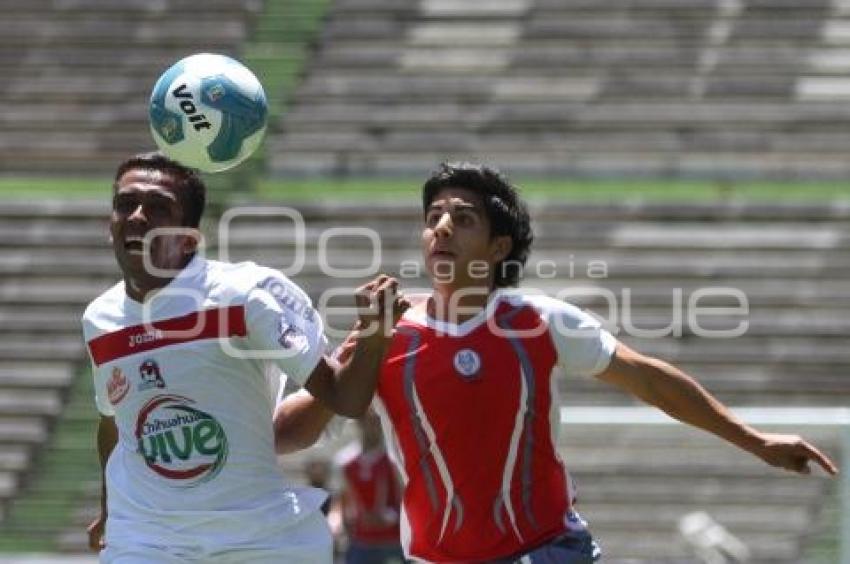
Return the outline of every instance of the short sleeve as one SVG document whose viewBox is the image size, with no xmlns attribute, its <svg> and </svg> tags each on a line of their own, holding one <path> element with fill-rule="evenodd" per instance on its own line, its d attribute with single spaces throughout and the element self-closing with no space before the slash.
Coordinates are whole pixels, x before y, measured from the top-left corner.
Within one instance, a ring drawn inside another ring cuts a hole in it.
<svg viewBox="0 0 850 564">
<path fill-rule="evenodd" d="M 98 368 L 94 361 L 88 348 L 88 343 L 90 339 L 94 337 L 94 330 L 87 317 L 88 310 L 82 319 L 83 337 L 86 342 L 86 347 L 89 357 L 93 382 L 95 404 L 100 414 L 104 416 L 115 417 L 115 410 L 109 399 L 107 386 L 108 382 L 103 370 Z"/>
<path fill-rule="evenodd" d="M 557 350 L 559 364 L 567 374 L 585 377 L 591 377 L 600 373 L 609 365 L 617 344 L 616 338 L 603 328 L 598 320 L 588 313 L 573 305 L 557 300 L 552 300 L 548 308 L 549 329 Z"/>
<path fill-rule="evenodd" d="M 262 279 L 248 294 L 245 312 L 249 346 L 261 357 L 273 361 L 288 378 L 303 386 L 325 352 L 328 345 L 321 318 L 313 307 L 309 298 L 299 287 L 279 273 Z"/>
<path fill-rule="evenodd" d="M 103 370 L 99 370 L 92 362 L 92 376 L 94 381 L 95 403 L 98 410 L 101 415 L 114 418 L 115 414 L 114 406 L 109 402 L 108 396 L 107 381 L 103 374 Z"/>
</svg>

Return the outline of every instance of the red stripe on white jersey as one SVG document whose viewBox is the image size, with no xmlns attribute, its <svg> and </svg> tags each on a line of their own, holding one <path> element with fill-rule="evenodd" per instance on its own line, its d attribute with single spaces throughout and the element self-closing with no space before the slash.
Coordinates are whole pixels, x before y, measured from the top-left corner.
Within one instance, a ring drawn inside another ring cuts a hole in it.
<svg viewBox="0 0 850 564">
<path fill-rule="evenodd" d="M 99 365 L 131 355 L 173 345 L 202 340 L 235 337 L 243 337 L 247 335 L 244 306 L 240 305 L 222 308 L 198 311 L 187 315 L 129 327 L 99 336 L 89 341 L 88 346 L 94 363 Z"/>
</svg>

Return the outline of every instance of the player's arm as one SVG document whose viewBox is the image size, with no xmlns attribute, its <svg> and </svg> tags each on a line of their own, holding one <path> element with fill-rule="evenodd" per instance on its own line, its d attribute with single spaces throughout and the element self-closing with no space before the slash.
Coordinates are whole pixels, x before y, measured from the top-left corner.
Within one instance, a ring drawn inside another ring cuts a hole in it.
<svg viewBox="0 0 850 564">
<path fill-rule="evenodd" d="M 814 461 L 830 474 L 837 474 L 837 468 L 831 460 L 799 436 L 762 433 L 742 421 L 691 377 L 675 367 L 663 361 L 640 354 L 619 342 L 609 366 L 596 376 L 601 380 L 614 385 L 647 403 L 660 409 L 675 419 L 710 432 L 764 460 L 768 464 L 807 475 L 810 471 L 809 462 Z"/>
<path fill-rule="evenodd" d="M 278 454 L 290 453 L 310 447 L 318 440 L 328 423 L 334 417 L 334 412 L 313 396 L 305 388 L 286 397 L 276 408 L 273 419 L 275 438 L 275 446 Z M 351 357 L 355 347 L 357 334 L 352 332 L 339 348 L 333 359 L 326 358 L 325 361 L 333 366 L 335 370 L 339 370 L 339 362 L 347 362 Z"/>
<path fill-rule="evenodd" d="M 113 417 L 101 415 L 97 431 L 97 442 L 101 471 L 101 490 L 100 513 L 87 527 L 90 548 L 95 551 L 99 551 L 103 546 L 103 536 L 107 515 L 107 495 L 105 475 L 105 470 L 107 462 L 118 441 L 118 430 Z"/>
<path fill-rule="evenodd" d="M 334 416 L 334 412 L 314 397 L 305 388 L 286 397 L 276 408 L 273 419 L 276 453 L 281 454 L 286 454 L 310 447 L 317 441 L 330 420 Z"/>
<path fill-rule="evenodd" d="M 410 304 L 398 291 L 398 281 L 383 275 L 358 289 L 356 296 L 359 308 L 358 325 L 348 338 L 351 350 L 350 357 L 338 367 L 323 356 L 305 383 L 306 390 L 335 413 L 352 418 L 363 416 L 372 401 L 383 359 L 391 341 L 393 328 Z"/>
<path fill-rule="evenodd" d="M 279 454 L 307 448 L 314 443 L 335 413 L 349 417 L 358 417 L 364 414 L 371 402 L 384 356 L 391 339 L 392 328 L 410 304 L 398 294 L 398 281 L 386 276 L 380 276 L 357 290 L 357 300 L 361 312 L 356 326 L 343 344 L 338 358 L 342 363 L 324 356 L 320 359 L 305 383 L 305 390 L 287 397 L 276 409 L 273 420 L 276 450 Z"/>
</svg>

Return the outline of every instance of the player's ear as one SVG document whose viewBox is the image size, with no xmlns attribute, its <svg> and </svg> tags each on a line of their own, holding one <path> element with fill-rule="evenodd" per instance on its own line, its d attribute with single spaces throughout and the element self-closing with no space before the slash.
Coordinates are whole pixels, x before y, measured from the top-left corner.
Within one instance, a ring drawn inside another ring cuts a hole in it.
<svg viewBox="0 0 850 564">
<path fill-rule="evenodd" d="M 185 234 L 182 238 L 182 252 L 187 255 L 195 253 L 201 245 L 203 236 L 199 229 L 193 228 L 186 228 Z"/>
<path fill-rule="evenodd" d="M 510 253 L 513 245 L 512 238 L 507 235 L 495 237 L 491 243 L 491 258 L 494 263 L 497 263 L 505 260 Z"/>
</svg>

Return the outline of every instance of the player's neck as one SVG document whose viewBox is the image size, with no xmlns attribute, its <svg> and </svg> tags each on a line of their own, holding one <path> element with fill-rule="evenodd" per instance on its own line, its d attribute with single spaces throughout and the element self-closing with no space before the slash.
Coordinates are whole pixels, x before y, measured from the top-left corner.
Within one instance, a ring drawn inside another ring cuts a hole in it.
<svg viewBox="0 0 850 564">
<path fill-rule="evenodd" d="M 460 324 L 474 317 L 486 308 L 493 290 L 488 286 L 468 286 L 461 288 L 436 285 L 427 306 L 428 316 L 437 321 Z"/>
<path fill-rule="evenodd" d="M 125 271 L 124 276 L 126 294 L 132 299 L 137 302 L 142 303 L 151 298 L 160 290 L 170 284 L 175 278 L 174 276 L 161 278 L 150 275 L 146 272 L 137 275 Z M 181 270 L 185 269 L 191 261 L 195 254 L 184 257 L 180 264 L 168 267 L 159 267 L 164 269 Z"/>
<path fill-rule="evenodd" d="M 174 278 L 150 278 L 141 280 L 131 277 L 125 277 L 125 289 L 128 296 L 132 299 L 140 303 L 144 302 L 155 294 L 159 290 L 168 285 Z"/>
</svg>

